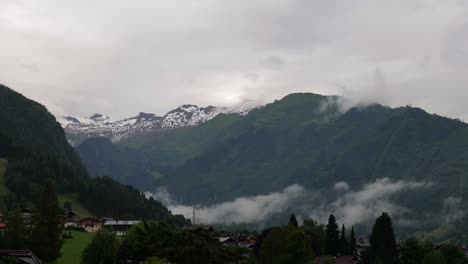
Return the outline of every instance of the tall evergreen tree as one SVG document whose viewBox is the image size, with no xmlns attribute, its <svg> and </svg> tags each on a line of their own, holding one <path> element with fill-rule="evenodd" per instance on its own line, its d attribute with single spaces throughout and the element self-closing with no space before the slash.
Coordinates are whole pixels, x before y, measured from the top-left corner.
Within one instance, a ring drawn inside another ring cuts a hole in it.
<svg viewBox="0 0 468 264">
<path fill-rule="evenodd" d="M 356 238 L 354 230 L 354 226 L 353 228 L 352 226 L 351 231 L 348 241 L 349 243 L 349 254 L 351 254 L 355 260 L 356 258 L 357 260 L 357 251 L 356 242 Z"/>
<path fill-rule="evenodd" d="M 340 246 L 339 233 L 338 226 L 335 219 L 334 215 L 330 215 L 326 229 L 326 237 L 325 254 L 334 256 L 338 254 L 339 252 Z"/>
<path fill-rule="evenodd" d="M 348 242 L 346 237 L 346 233 L 344 224 L 343 223 L 342 227 L 340 239 L 340 251 L 341 255 L 347 255 L 349 251 L 347 250 L 349 249 Z"/>
<path fill-rule="evenodd" d="M 5 216 L 5 221 L 8 228 L 5 230 L 4 237 L 4 247 L 10 249 L 27 249 L 28 236 L 27 229 L 21 215 L 21 211 L 18 207 L 14 209 L 9 211 Z"/>
<path fill-rule="evenodd" d="M 62 243 L 61 239 L 62 227 L 60 219 L 60 210 L 57 196 L 52 182 L 47 180 L 43 193 L 36 206 L 33 221 L 34 228 L 31 237 L 31 245 L 34 253 L 46 262 L 51 262 L 59 257 Z"/>
<path fill-rule="evenodd" d="M 291 226 L 298 227 L 299 225 L 295 215 L 293 214 L 291 214 L 289 221 L 288 225 L 289 224 Z"/>
<path fill-rule="evenodd" d="M 378 217 L 374 225 L 370 238 L 370 247 L 369 254 L 370 262 L 373 263 L 380 261 L 384 264 L 393 264 L 398 263 L 398 254 L 396 242 L 392 223 L 391 219 L 388 213 L 384 212 L 380 217 Z"/>
</svg>

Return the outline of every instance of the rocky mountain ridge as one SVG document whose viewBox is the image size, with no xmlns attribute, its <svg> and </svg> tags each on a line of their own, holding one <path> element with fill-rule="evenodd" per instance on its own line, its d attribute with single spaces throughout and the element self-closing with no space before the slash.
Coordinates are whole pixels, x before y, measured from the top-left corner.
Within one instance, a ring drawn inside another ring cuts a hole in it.
<svg viewBox="0 0 468 264">
<path fill-rule="evenodd" d="M 257 101 L 247 100 L 231 107 L 217 107 L 213 106 L 199 107 L 197 105 L 187 104 L 182 105 L 175 109 L 170 111 L 163 116 L 159 116 L 152 113 L 147 113 L 141 112 L 137 115 L 133 117 L 117 120 L 113 120 L 107 115 L 96 113 L 87 118 L 82 118 L 70 116 L 58 117 L 57 119 L 64 129 L 70 142 L 74 145 L 78 144 L 89 138 L 98 137 L 105 137 L 114 142 L 118 142 L 123 139 L 129 136 L 143 133 L 164 131 L 182 127 L 192 127 L 197 126 L 210 120 L 221 113 L 245 115 L 253 109 L 262 107 Z"/>
</svg>

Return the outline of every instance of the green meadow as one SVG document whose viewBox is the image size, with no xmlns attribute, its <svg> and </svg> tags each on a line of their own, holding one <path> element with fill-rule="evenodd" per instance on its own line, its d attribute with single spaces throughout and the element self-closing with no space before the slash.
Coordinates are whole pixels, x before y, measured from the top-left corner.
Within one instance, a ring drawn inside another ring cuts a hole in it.
<svg viewBox="0 0 468 264">
<path fill-rule="evenodd" d="M 62 255 L 54 264 L 79 264 L 81 260 L 81 255 L 83 251 L 89 244 L 94 236 L 94 233 L 79 232 L 75 231 L 71 231 L 72 237 L 71 239 L 64 239 L 63 242 L 62 251 L 61 249 Z M 70 231 L 63 231 L 67 233 Z"/>
</svg>

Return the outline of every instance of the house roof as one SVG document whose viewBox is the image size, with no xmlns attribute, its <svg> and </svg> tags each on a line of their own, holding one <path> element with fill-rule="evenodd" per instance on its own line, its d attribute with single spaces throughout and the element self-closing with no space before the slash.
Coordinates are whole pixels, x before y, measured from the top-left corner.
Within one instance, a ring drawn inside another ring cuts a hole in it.
<svg viewBox="0 0 468 264">
<path fill-rule="evenodd" d="M 89 217 L 85 217 L 87 218 L 83 218 L 79 220 L 80 223 L 84 221 L 90 220 L 98 222 L 103 222 L 105 221 L 99 218 Z"/>
<path fill-rule="evenodd" d="M 14 257 L 21 262 L 18 263 L 27 264 L 42 264 L 41 260 L 34 255 L 31 251 L 27 250 L 0 250 L 0 256 L 9 256 Z"/>
<path fill-rule="evenodd" d="M 334 258 L 336 264 L 354 264 L 358 262 L 352 258 L 354 257 L 350 256 L 339 256 L 335 258 Z M 323 263 L 325 258 L 324 256 L 319 256 L 321 257 L 316 257 L 315 262 L 316 263 L 321 264 Z"/>
<path fill-rule="evenodd" d="M 111 221 L 107 221 L 103 224 L 106 226 L 129 226 L 138 224 L 141 221 L 131 220 L 129 221 L 125 220 L 117 221 L 113 220 Z"/>
<path fill-rule="evenodd" d="M 194 231 L 199 230 L 212 231 L 215 229 L 211 226 L 197 225 L 192 225 L 190 226 L 185 226 L 181 228 L 181 230 L 186 231 Z"/>
<path fill-rule="evenodd" d="M 369 247 L 370 245 L 370 243 L 368 239 L 364 237 L 360 237 L 356 239 L 356 245 L 360 247 Z"/>
</svg>

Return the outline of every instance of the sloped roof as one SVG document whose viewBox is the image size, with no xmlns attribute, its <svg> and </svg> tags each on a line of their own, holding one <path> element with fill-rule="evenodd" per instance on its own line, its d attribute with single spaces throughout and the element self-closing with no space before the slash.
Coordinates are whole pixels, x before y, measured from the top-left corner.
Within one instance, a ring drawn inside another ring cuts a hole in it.
<svg viewBox="0 0 468 264">
<path fill-rule="evenodd" d="M 8 256 L 13 257 L 20 261 L 19 263 L 26 264 L 42 264 L 41 260 L 34 255 L 31 251 L 27 250 L 0 250 L 0 256 Z"/>
<path fill-rule="evenodd" d="M 117 220 L 113 220 L 111 221 L 107 221 L 103 224 L 106 226 L 129 226 L 138 224 L 141 221 L 134 220 L 126 221 L 128 220 L 115 221 Z"/>
</svg>

